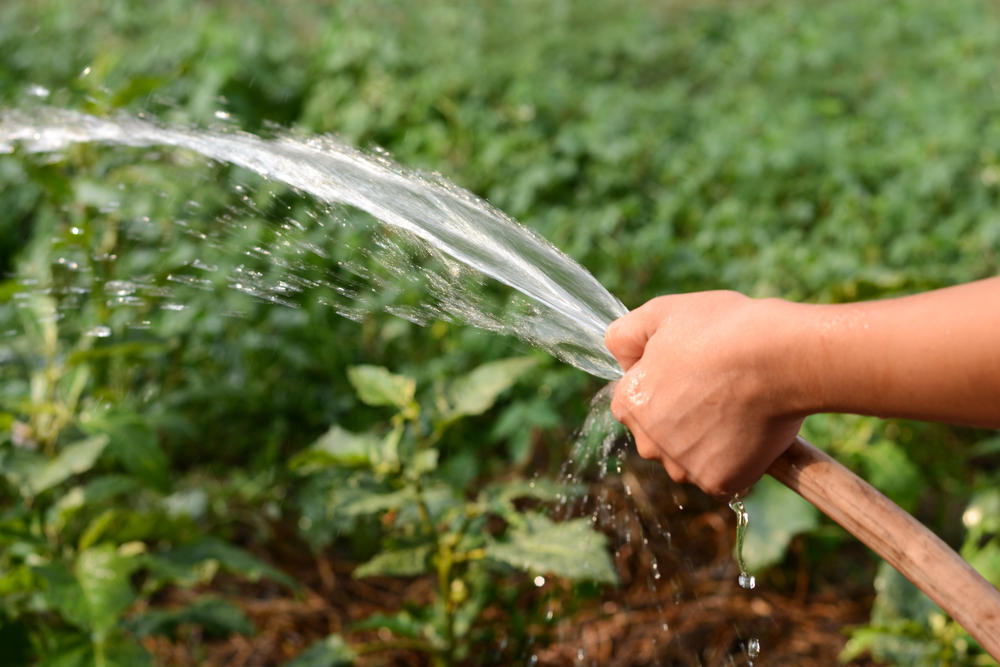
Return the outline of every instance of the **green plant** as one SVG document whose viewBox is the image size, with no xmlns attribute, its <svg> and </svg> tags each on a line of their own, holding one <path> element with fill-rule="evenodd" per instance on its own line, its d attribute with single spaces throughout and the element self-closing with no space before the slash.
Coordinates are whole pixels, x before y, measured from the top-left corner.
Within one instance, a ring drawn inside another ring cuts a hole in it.
<svg viewBox="0 0 1000 667">
<path fill-rule="evenodd" d="M 595 531 L 587 517 L 555 522 L 535 505 L 563 500 L 582 489 L 538 479 L 497 481 L 469 491 L 441 466 L 439 444 L 444 433 L 459 420 L 483 413 L 536 362 L 528 356 L 486 363 L 463 376 L 436 387 L 422 403 L 416 399 L 416 381 L 377 366 L 353 366 L 348 371 L 349 380 L 362 403 L 395 410 L 385 426 L 356 434 L 334 425 L 322 438 L 291 460 L 291 467 L 306 478 L 307 489 L 301 497 L 305 535 L 317 546 L 334 533 L 356 533 L 361 522 L 379 526 L 379 551 L 355 569 L 354 577 L 410 577 L 432 573 L 436 578 L 436 594 L 430 606 L 410 605 L 392 615 L 375 614 L 353 629 L 389 628 L 398 641 L 362 645 L 354 650 L 363 652 L 404 648 L 431 654 L 437 664 L 448 665 L 468 658 L 474 646 L 496 638 L 497 628 L 483 627 L 479 622 L 485 610 L 500 598 L 496 581 L 518 571 L 535 576 L 533 581 L 520 580 L 519 587 L 541 587 L 547 574 L 570 580 L 613 584 L 618 580 L 602 534 Z M 328 639 L 314 651 L 340 651 L 338 640 Z M 317 493 L 326 497 L 322 515 L 309 514 L 318 508 Z"/>
<path fill-rule="evenodd" d="M 0 632 L 7 662 L 66 666 L 151 664 L 150 657 L 138 641 L 142 636 L 171 633 L 179 623 L 196 622 L 212 632 L 254 632 L 240 609 L 222 599 L 201 596 L 185 609 L 166 611 L 149 606 L 154 595 L 167 586 L 190 587 L 210 581 L 220 569 L 252 579 L 268 577 L 296 589 L 295 581 L 241 549 L 200 533 L 193 512 L 184 506 L 185 491 L 171 484 L 167 471 L 169 463 L 150 424 L 121 403 L 112 408 L 93 398 L 98 368 L 94 357 L 113 360 L 116 354 L 129 354 L 128 348 L 106 348 L 98 356 L 94 336 L 67 337 L 60 334 L 57 299 L 42 294 L 23 297 L 16 312 L 26 333 L 14 350 L 21 372 L 6 374 L 12 383 L 24 382 L 31 400 L 12 401 L 8 393 L 0 417 L 6 427 L 0 446 Z"/>
</svg>

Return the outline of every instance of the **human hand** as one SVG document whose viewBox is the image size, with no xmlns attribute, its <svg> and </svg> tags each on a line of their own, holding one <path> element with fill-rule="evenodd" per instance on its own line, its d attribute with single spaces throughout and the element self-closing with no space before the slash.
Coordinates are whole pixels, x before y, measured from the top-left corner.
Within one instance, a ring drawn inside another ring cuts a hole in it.
<svg viewBox="0 0 1000 667">
<path fill-rule="evenodd" d="M 640 456 L 660 461 L 674 481 L 694 483 L 713 496 L 729 496 L 751 486 L 792 442 L 806 413 L 796 407 L 791 339 L 783 335 L 785 316 L 792 304 L 774 299 L 754 300 L 734 292 L 716 291 L 657 297 L 612 323 L 606 333 L 606 345 L 626 372 L 615 388 L 611 406 L 612 414 L 632 431 Z"/>
</svg>

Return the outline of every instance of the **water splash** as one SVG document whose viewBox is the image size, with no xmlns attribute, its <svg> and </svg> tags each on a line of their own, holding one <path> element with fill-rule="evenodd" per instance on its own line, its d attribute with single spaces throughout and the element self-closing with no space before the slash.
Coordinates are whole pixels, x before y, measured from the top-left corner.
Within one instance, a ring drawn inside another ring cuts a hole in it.
<svg viewBox="0 0 1000 667">
<path fill-rule="evenodd" d="M 609 379 L 621 376 L 620 367 L 602 344 L 607 326 L 627 310 L 586 270 L 547 241 L 468 192 L 441 179 L 406 170 L 382 155 L 367 155 L 330 137 L 300 138 L 288 135 L 269 140 L 241 132 L 167 127 L 139 118 L 124 116 L 107 119 L 67 110 L 43 108 L 30 111 L 0 112 L 0 152 L 12 152 L 18 143 L 30 152 L 56 152 L 78 143 L 101 143 L 135 147 L 166 146 L 190 150 L 217 161 L 234 164 L 307 193 L 324 202 L 349 206 L 366 212 L 385 225 L 418 240 L 456 275 L 427 275 L 429 286 L 444 312 L 474 326 L 516 336 L 589 373 Z M 473 297 L 454 288 L 455 279 L 465 266 L 515 289 L 529 299 L 530 305 L 514 319 L 506 320 L 484 313 Z M 236 288 L 253 291 L 253 284 L 237 283 Z M 384 239 L 391 252 L 392 240 Z"/>
</svg>

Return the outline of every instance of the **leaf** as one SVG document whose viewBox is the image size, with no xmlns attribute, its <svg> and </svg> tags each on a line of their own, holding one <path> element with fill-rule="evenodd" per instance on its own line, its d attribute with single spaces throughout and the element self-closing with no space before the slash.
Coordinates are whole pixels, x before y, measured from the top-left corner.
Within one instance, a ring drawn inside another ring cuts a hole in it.
<svg viewBox="0 0 1000 667">
<path fill-rule="evenodd" d="M 463 416 L 469 416 L 482 414 L 492 407 L 502 393 L 508 389 L 525 373 L 537 364 L 537 359 L 532 357 L 516 357 L 484 364 L 452 382 L 446 393 L 448 405 L 443 417 L 448 420 L 453 420 Z"/>
<path fill-rule="evenodd" d="M 394 406 L 402 408 L 410 405 L 414 398 L 416 386 L 415 380 L 401 375 L 393 374 L 383 367 L 371 365 L 359 365 L 348 368 L 347 373 L 348 379 L 358 396 L 364 403 L 374 406 Z"/>
<path fill-rule="evenodd" d="M 252 623 L 243 611 L 234 604 L 216 597 L 207 596 L 199 598 L 189 605 L 180 609 L 173 610 L 151 609 L 130 620 L 127 625 L 133 633 L 140 637 L 152 635 L 164 635 L 173 636 L 178 626 L 182 624 L 192 624 L 200 626 L 208 636 L 223 637 L 231 634 L 252 635 L 255 631 Z"/>
<path fill-rule="evenodd" d="M 359 630 L 365 630 L 385 628 L 400 636 L 416 639 L 421 638 L 425 624 L 423 619 L 415 617 L 410 610 L 404 609 L 392 615 L 388 615 L 377 612 L 370 615 L 361 621 L 352 625 L 352 629 Z"/>
<path fill-rule="evenodd" d="M 108 451 L 126 470 L 148 486 L 165 493 L 169 488 L 169 462 L 159 443 L 156 431 L 147 424 L 134 419 L 126 420 L 119 419 L 110 423 L 108 433 L 110 439 Z"/>
<path fill-rule="evenodd" d="M 21 488 L 25 495 L 36 496 L 73 476 L 90 470 L 103 452 L 108 443 L 108 436 L 98 435 L 74 443 L 63 448 L 55 458 L 47 460 L 40 456 L 23 454 L 4 461 L 5 474 L 12 483 Z"/>
<path fill-rule="evenodd" d="M 85 507 L 92 508 L 96 507 L 101 503 L 114 497 L 133 492 L 139 488 L 139 484 L 135 479 L 122 475 L 105 475 L 95 478 L 80 486 L 73 487 L 58 499 L 49 509 L 46 514 L 46 523 L 50 530 L 60 530 L 72 515 Z"/>
<path fill-rule="evenodd" d="M 281 583 L 296 591 L 299 587 L 297 582 L 286 574 L 266 563 L 244 550 L 214 538 L 205 538 L 199 541 L 181 546 L 155 555 L 155 560 L 163 561 L 168 567 L 193 569 L 207 561 L 215 561 L 221 569 L 244 576 L 253 581 L 265 578 Z"/>
<path fill-rule="evenodd" d="M 912 583 L 900 574 L 890 565 L 883 561 L 879 566 L 874 583 L 876 596 L 872 609 L 871 621 L 874 625 L 887 626 L 903 621 L 917 623 L 925 628 L 930 627 L 929 619 L 932 615 L 942 613 L 939 607 Z"/>
<path fill-rule="evenodd" d="M 353 487 L 338 491 L 333 509 L 335 513 L 350 517 L 354 517 L 375 514 L 390 510 L 399 509 L 414 502 L 414 493 L 412 487 L 405 487 L 397 490 L 383 491 L 366 488 Z"/>
<path fill-rule="evenodd" d="M 354 664 L 357 656 L 340 635 L 332 634 L 321 640 L 315 642 L 291 661 L 285 664 L 285 667 L 345 667 Z"/>
<path fill-rule="evenodd" d="M 45 598 L 48 604 L 59 611 L 67 621 L 99 636 L 105 635 L 117 624 L 122 613 L 135 600 L 135 593 L 130 582 L 131 572 L 139 565 L 135 558 L 123 556 L 111 545 L 105 544 L 80 552 L 71 570 L 61 563 L 54 563 L 37 568 L 37 572 L 46 582 Z"/>
<path fill-rule="evenodd" d="M 372 465 L 373 454 L 378 448 L 379 438 L 372 433 L 354 433 L 334 424 L 333 426 L 309 447 L 293 457 L 289 464 L 291 469 L 302 474 L 309 474 L 331 466 L 360 467 Z"/>
<path fill-rule="evenodd" d="M 428 560 L 434 545 L 426 544 L 414 547 L 381 552 L 371 559 L 357 567 L 353 572 L 353 576 L 359 578 L 374 576 L 415 576 L 427 572 Z"/>
<path fill-rule="evenodd" d="M 819 513 L 814 506 L 771 477 L 763 477 L 755 486 L 744 502 L 749 519 L 743 546 L 743 556 L 749 571 L 756 573 L 782 559 L 789 544 L 795 536 L 815 528 L 819 521 Z"/>
<path fill-rule="evenodd" d="M 490 542 L 486 548 L 486 555 L 490 558 L 530 573 L 548 573 L 574 580 L 587 580 L 612 584 L 617 583 L 617 575 L 606 548 L 606 539 L 604 535 L 594 530 L 589 519 L 581 518 L 557 523 L 540 514 L 526 515 L 523 528 L 509 530 L 506 542 Z"/>
<path fill-rule="evenodd" d="M 870 483 L 908 512 L 914 509 L 921 494 L 927 486 L 919 469 L 910 459 L 903 448 L 893 442 L 883 439 L 870 444 L 861 451 L 861 463 L 865 476 Z"/>
<path fill-rule="evenodd" d="M 35 667 L 93 667 L 98 664 L 102 664 L 106 667 L 144 667 L 153 665 L 152 658 L 143 647 L 134 640 L 118 631 L 114 631 L 102 640 L 101 658 L 99 659 L 95 650 L 95 644 L 87 638 L 71 638 L 67 640 L 45 648 L 50 652 Z"/>
<path fill-rule="evenodd" d="M 974 550 L 970 549 L 964 549 L 962 554 L 971 566 L 976 570 L 988 581 L 996 585 L 1000 580 L 1000 545 L 996 539 L 992 539 L 982 546 Z"/>
<path fill-rule="evenodd" d="M 514 500 L 525 498 L 529 498 L 545 502 L 561 501 L 565 498 L 579 496 L 586 492 L 586 487 L 582 485 L 557 482 L 542 476 L 531 480 L 520 479 L 492 484 L 481 492 L 481 497 L 494 501 L 508 503 Z"/>
</svg>

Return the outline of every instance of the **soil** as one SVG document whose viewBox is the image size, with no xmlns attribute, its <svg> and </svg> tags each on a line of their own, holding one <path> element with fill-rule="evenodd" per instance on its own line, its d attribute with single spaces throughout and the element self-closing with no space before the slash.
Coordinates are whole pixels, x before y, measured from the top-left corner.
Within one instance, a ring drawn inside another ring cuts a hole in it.
<svg viewBox="0 0 1000 667">
<path fill-rule="evenodd" d="M 673 484 L 659 467 L 629 460 L 625 474 L 594 483 L 587 501 L 572 512 L 596 514 L 613 547 L 621 585 L 581 601 L 566 582 L 548 580 L 547 605 L 557 619 L 537 628 L 537 636 L 528 647 L 505 641 L 511 621 L 502 610 L 490 610 L 486 621 L 494 630 L 495 648 L 464 660 L 467 665 L 535 664 L 539 666 L 586 665 L 631 666 L 748 665 L 747 642 L 756 637 L 761 652 L 752 665 L 795 665 L 801 667 L 836 665 L 850 626 L 866 622 L 872 599 L 870 579 L 855 572 L 871 567 L 871 559 L 861 548 L 838 549 L 830 581 L 811 581 L 808 573 L 817 571 L 816 563 L 796 562 L 795 552 L 778 571 L 750 592 L 739 587 L 732 553 L 735 519 L 729 508 L 691 488 Z M 406 604 L 428 603 L 434 596 L 434 582 L 430 577 L 354 579 L 350 574 L 356 565 L 333 549 L 316 556 L 291 533 L 276 526 L 278 537 L 257 553 L 297 579 L 304 589 L 298 594 L 266 581 L 249 583 L 218 576 L 207 590 L 169 590 L 159 602 L 167 607 L 180 606 L 209 590 L 240 606 L 258 629 L 254 636 L 207 637 L 195 626 L 183 626 L 174 637 L 148 637 L 143 643 L 161 665 L 279 666 L 330 633 L 342 633 L 350 643 L 385 649 L 363 654 L 359 665 L 428 665 L 427 657 L 408 650 L 387 650 L 394 637 L 387 630 L 358 632 L 349 627 L 374 612 L 391 613 Z M 864 658 L 850 665 L 877 664 Z"/>
</svg>

